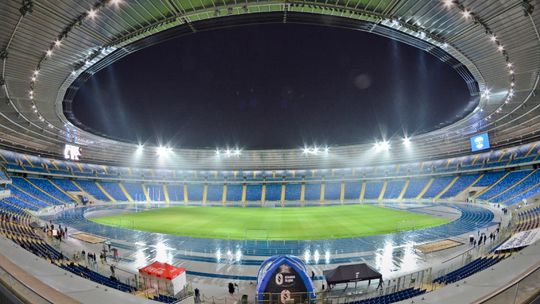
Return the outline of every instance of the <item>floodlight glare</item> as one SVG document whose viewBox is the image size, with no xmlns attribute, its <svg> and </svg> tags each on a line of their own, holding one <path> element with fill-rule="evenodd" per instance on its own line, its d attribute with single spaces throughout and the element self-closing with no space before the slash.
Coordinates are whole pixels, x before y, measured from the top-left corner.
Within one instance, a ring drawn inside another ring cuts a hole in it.
<svg viewBox="0 0 540 304">
<path fill-rule="evenodd" d="M 234 152 L 234 153 L 236 156 L 240 156 L 241 152 L 241 150 L 237 148 L 236 148 Z"/>
<path fill-rule="evenodd" d="M 404 137 L 403 140 L 403 144 L 405 145 L 409 145 L 410 143 L 410 139 L 408 137 Z"/>
<path fill-rule="evenodd" d="M 165 155 L 165 154 L 167 150 L 165 147 L 161 146 L 160 145 L 157 149 L 157 152 L 158 156 L 162 156 Z"/>
<path fill-rule="evenodd" d="M 144 146 L 141 144 L 139 144 L 137 148 L 137 152 L 142 152 Z"/>
<path fill-rule="evenodd" d="M 324 148 L 324 152 L 327 154 L 329 151 L 329 147 L 327 146 Z"/>
<path fill-rule="evenodd" d="M 390 143 L 388 141 L 384 141 L 380 143 L 380 147 L 384 150 L 389 150 L 390 148 Z"/>
</svg>

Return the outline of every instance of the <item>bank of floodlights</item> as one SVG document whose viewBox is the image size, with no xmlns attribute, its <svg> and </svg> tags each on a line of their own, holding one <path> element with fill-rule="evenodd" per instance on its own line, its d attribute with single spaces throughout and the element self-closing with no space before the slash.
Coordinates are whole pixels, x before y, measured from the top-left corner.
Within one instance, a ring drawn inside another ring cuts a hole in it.
<svg viewBox="0 0 540 304">
<path fill-rule="evenodd" d="M 328 146 L 323 147 L 311 146 L 313 147 L 305 146 L 302 149 L 302 154 L 307 155 L 324 155 L 328 154 L 330 149 L 329 148 Z"/>
<path fill-rule="evenodd" d="M 216 156 L 221 157 L 221 156 L 229 158 L 230 157 L 238 157 L 242 155 L 241 149 L 237 148 L 233 149 L 228 148 L 224 149 L 221 149 L 217 148 L 215 152 Z"/>
</svg>

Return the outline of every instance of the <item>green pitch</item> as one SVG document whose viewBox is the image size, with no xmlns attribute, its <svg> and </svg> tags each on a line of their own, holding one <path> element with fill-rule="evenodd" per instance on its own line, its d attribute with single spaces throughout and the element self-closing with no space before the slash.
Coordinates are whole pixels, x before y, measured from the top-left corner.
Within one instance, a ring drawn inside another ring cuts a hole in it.
<svg viewBox="0 0 540 304">
<path fill-rule="evenodd" d="M 311 207 L 267 208 L 202 207 L 180 206 L 156 209 L 136 213 L 128 212 L 118 215 L 95 218 L 90 219 L 101 224 L 145 231 L 193 237 L 243 240 L 247 239 L 256 240 L 308 240 L 359 237 L 430 227 L 448 223 L 448 219 L 371 205 L 359 204 L 354 205 Z"/>
</svg>

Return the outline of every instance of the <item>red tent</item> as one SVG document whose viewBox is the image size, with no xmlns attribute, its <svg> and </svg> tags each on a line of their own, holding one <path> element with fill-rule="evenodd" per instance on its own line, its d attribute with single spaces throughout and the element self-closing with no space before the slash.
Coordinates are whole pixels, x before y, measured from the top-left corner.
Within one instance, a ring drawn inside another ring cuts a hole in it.
<svg viewBox="0 0 540 304">
<path fill-rule="evenodd" d="M 145 289 L 152 288 L 158 291 L 158 293 L 167 294 L 173 296 L 182 290 L 186 284 L 186 270 L 187 269 L 156 261 L 151 264 L 139 269 L 139 273 L 141 276 L 143 284 Z"/>
</svg>

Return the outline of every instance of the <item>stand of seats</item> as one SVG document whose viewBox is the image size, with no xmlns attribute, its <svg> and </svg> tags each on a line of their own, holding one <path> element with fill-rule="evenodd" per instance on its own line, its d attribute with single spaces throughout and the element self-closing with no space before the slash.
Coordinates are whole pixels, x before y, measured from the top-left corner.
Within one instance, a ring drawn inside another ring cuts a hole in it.
<svg viewBox="0 0 540 304">
<path fill-rule="evenodd" d="M 422 289 L 409 288 L 400 291 L 382 296 L 347 303 L 348 304 L 386 304 L 398 302 L 426 293 L 426 290 Z"/>
<path fill-rule="evenodd" d="M 444 284 L 448 284 L 456 282 L 462 279 L 466 278 L 491 266 L 505 258 L 502 256 L 491 256 L 477 259 L 470 263 L 454 271 L 435 279 L 432 283 Z"/>
<path fill-rule="evenodd" d="M 521 212 L 517 214 L 518 223 L 515 229 L 516 232 L 524 231 L 534 229 L 540 227 L 540 206 L 536 206 L 538 207 Z"/>
</svg>

